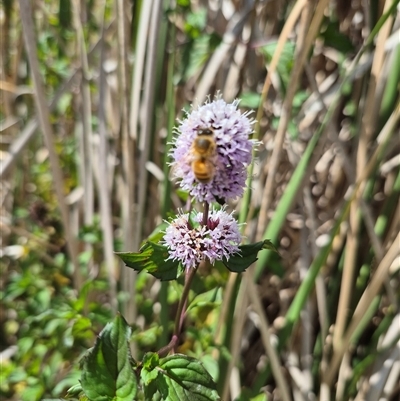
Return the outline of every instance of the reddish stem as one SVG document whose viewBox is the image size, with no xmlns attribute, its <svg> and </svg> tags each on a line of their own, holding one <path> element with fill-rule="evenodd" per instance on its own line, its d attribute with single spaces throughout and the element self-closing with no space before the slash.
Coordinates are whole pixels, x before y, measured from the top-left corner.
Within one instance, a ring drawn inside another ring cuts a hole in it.
<svg viewBox="0 0 400 401">
<path fill-rule="evenodd" d="M 209 210 L 209 204 L 208 202 L 204 202 L 203 219 L 202 225 L 205 226 L 207 226 Z"/>
<path fill-rule="evenodd" d="M 186 269 L 185 274 L 185 282 L 182 295 L 179 302 L 176 316 L 174 330 L 172 338 L 169 344 L 159 350 L 158 353 L 161 356 L 167 355 L 171 350 L 175 351 L 177 347 L 182 328 L 187 306 L 187 302 L 190 290 L 191 285 L 198 268 L 198 265 L 193 268 Z M 204 201 L 204 205 L 203 218 L 202 225 L 207 225 L 208 220 L 209 208 L 209 203 Z"/>
</svg>

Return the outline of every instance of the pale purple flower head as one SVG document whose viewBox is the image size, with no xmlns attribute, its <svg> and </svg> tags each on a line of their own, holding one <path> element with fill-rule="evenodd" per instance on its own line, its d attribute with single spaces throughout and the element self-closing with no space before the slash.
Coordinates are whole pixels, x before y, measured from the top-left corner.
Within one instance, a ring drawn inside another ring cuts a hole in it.
<svg viewBox="0 0 400 401">
<path fill-rule="evenodd" d="M 180 186 L 200 202 L 206 201 L 210 202 L 222 200 L 233 199 L 242 195 L 247 177 L 247 166 L 251 163 L 252 151 L 255 142 L 248 138 L 253 131 L 252 125 L 254 121 L 248 117 L 249 113 L 242 113 L 237 109 L 239 100 L 229 104 L 218 98 L 212 102 L 208 102 L 187 114 L 186 120 L 181 121 L 179 129 L 180 134 L 174 139 L 174 146 L 171 152 L 173 162 L 171 163 L 173 174 L 180 182 Z M 213 130 L 216 148 L 212 163 L 214 167 L 213 177 L 210 182 L 202 183 L 197 180 L 192 168 L 193 157 L 192 146 L 199 129 L 209 129 Z"/>
<path fill-rule="evenodd" d="M 199 264 L 202 260 L 207 259 L 213 264 L 216 260 L 229 259 L 233 254 L 238 253 L 241 240 L 238 223 L 231 214 L 226 213 L 224 209 L 219 210 L 210 210 L 206 226 L 201 225 L 203 218 L 203 213 L 199 212 L 192 212 L 192 215 L 186 214 L 179 214 L 174 220 L 170 222 L 167 228 L 162 242 L 168 249 L 169 255 L 169 259 L 180 261 L 184 267 L 189 268 L 194 267 Z"/>
</svg>

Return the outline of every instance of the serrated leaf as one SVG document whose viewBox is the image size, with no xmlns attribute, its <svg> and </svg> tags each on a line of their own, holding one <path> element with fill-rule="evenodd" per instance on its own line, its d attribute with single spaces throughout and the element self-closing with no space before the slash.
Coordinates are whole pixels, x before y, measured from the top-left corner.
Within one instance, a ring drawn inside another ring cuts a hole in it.
<svg viewBox="0 0 400 401">
<path fill-rule="evenodd" d="M 275 245 L 269 240 L 264 240 L 262 249 L 267 250 L 273 251 L 279 255 L 279 252 Z"/>
<path fill-rule="evenodd" d="M 195 308 L 210 305 L 220 304 L 220 303 L 222 299 L 222 292 L 221 288 L 217 287 L 205 292 L 198 295 L 191 301 L 189 307 L 187 308 L 187 312 Z"/>
<path fill-rule="evenodd" d="M 129 349 L 128 343 L 131 333 L 130 328 L 122 316 L 118 314 L 113 322 L 107 324 L 99 335 L 93 348 L 89 350 L 82 360 L 81 365 L 82 372 L 81 377 L 81 381 L 82 389 L 90 401 L 132 401 L 136 395 L 137 391 L 137 386 L 136 377 L 131 365 L 132 360 Z"/>
<path fill-rule="evenodd" d="M 244 271 L 253 263 L 257 260 L 257 255 L 259 251 L 264 249 L 273 251 L 279 253 L 276 247 L 269 240 L 266 240 L 251 244 L 247 244 L 239 246 L 239 253 L 232 256 L 228 260 L 223 258 L 223 263 L 229 270 L 233 272 L 240 273 Z"/>
<path fill-rule="evenodd" d="M 202 363 L 196 359 L 184 355 L 177 354 L 160 359 L 160 365 L 156 369 L 159 373 L 154 383 L 162 397 L 166 401 L 215 401 L 220 400 L 215 384 L 212 379 L 211 375 L 207 372 Z"/>
<path fill-rule="evenodd" d="M 158 354 L 154 353 L 145 353 L 142 363 L 143 365 L 141 372 L 141 378 L 143 382 L 144 386 L 152 387 L 148 389 L 152 392 L 156 391 L 153 388 L 152 382 L 157 378 L 159 372 L 155 369 L 159 364 L 159 358 Z"/>
<path fill-rule="evenodd" d="M 117 252 L 116 255 L 120 257 L 127 266 L 139 272 L 142 271 L 146 271 L 161 281 L 165 281 L 174 280 L 180 276 L 184 270 L 178 261 L 166 260 L 169 256 L 167 247 L 148 241 L 147 241 L 138 252 Z"/>
</svg>

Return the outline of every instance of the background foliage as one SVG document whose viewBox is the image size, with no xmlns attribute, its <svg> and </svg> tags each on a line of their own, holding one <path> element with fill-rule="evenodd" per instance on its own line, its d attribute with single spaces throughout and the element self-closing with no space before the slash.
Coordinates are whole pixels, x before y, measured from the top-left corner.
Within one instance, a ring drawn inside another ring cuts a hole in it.
<svg viewBox="0 0 400 401">
<path fill-rule="evenodd" d="M 253 110 L 256 121 L 254 138 L 261 140 L 245 197 L 230 205 L 237 212 L 249 243 L 271 238 L 280 253 L 263 252 L 255 265 L 239 277 L 218 264 L 195 278 L 181 352 L 200 359 L 216 381 L 223 400 L 362 400 L 397 400 L 400 394 L 399 295 L 400 206 L 399 141 L 400 24 L 398 0 L 364 1 L 184 1 L 44 1 L 6 0 L 0 5 L 1 45 L 1 229 L 2 240 L 0 330 L 1 360 L 0 394 L 4 399 L 29 401 L 60 397 L 79 380 L 78 359 L 119 309 L 132 328 L 132 355 L 138 358 L 167 344 L 172 329 L 176 304 L 182 289 L 180 282 L 161 283 L 145 273 L 138 275 L 118 262 L 113 251 L 137 251 L 144 239 L 159 235 L 154 229 L 174 210 L 185 205 L 185 196 L 168 181 L 167 151 L 176 119 L 183 117 L 182 110 L 220 92 L 227 102 L 240 97 L 242 110 Z"/>
</svg>

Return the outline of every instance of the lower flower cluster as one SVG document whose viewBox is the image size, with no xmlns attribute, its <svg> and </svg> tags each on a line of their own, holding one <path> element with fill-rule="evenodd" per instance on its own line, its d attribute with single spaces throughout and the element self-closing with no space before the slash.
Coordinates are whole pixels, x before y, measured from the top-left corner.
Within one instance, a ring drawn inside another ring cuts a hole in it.
<svg viewBox="0 0 400 401">
<path fill-rule="evenodd" d="M 169 255 L 168 259 L 179 260 L 185 268 L 192 268 L 199 264 L 202 260 L 207 259 L 213 264 L 218 260 L 227 259 L 234 254 L 238 253 L 241 240 L 238 224 L 232 214 L 228 214 L 223 208 L 219 210 L 210 210 L 206 224 L 202 226 L 203 218 L 203 213 L 199 212 L 192 212 L 192 214 L 179 214 L 178 217 L 170 222 L 166 230 L 163 242 L 168 248 Z"/>
</svg>

